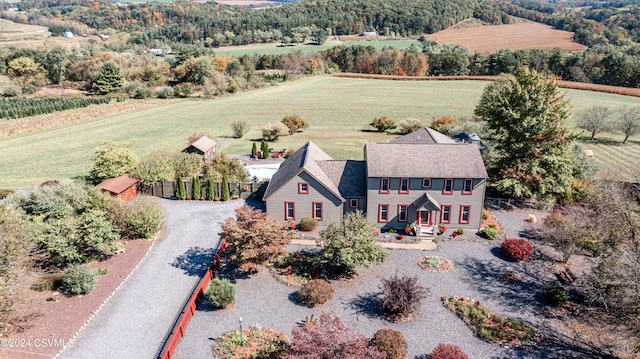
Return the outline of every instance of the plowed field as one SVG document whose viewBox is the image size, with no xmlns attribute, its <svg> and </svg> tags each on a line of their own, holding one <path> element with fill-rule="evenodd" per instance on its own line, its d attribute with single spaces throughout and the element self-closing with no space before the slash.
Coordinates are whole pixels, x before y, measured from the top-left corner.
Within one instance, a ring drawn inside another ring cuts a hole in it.
<svg viewBox="0 0 640 359">
<path fill-rule="evenodd" d="M 559 50 L 576 52 L 586 50 L 586 47 L 574 41 L 572 32 L 553 29 L 551 26 L 533 22 L 519 22 L 506 25 L 492 26 L 485 26 L 473 21 L 466 21 L 456 26 L 425 36 L 441 44 L 454 44 L 466 47 L 471 51 L 492 52 L 502 49 L 509 49 L 513 50 L 524 49 Z"/>
</svg>

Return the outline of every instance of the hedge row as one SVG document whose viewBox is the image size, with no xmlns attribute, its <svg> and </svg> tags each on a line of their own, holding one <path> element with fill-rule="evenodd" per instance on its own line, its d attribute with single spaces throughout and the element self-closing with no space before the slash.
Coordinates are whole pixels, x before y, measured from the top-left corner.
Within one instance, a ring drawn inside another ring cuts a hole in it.
<svg viewBox="0 0 640 359">
<path fill-rule="evenodd" d="M 7 118 L 18 118 L 61 111 L 76 108 L 86 107 L 95 104 L 107 104 L 112 100 L 107 97 L 99 97 L 93 98 L 83 97 L 81 98 L 16 98 L 0 99 L 0 119 Z"/>
</svg>

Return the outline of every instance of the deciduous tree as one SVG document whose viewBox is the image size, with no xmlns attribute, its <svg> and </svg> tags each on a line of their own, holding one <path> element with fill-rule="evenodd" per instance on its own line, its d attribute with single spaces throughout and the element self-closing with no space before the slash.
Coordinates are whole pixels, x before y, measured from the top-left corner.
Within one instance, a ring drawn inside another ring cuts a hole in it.
<svg viewBox="0 0 640 359">
<path fill-rule="evenodd" d="M 556 79 L 522 67 L 513 75 L 503 75 L 496 81 L 486 87 L 475 110 L 475 114 L 486 121 L 489 136 L 494 148 L 495 159 L 489 166 L 490 175 L 500 190 L 510 192 L 513 196 L 521 198 L 530 198 L 537 194 L 562 198 L 571 194 L 572 174 L 571 141 L 573 137 L 566 124 L 569 113 L 569 104 L 558 91 Z"/>
<path fill-rule="evenodd" d="M 602 106 L 593 106 L 577 113 L 577 117 L 576 126 L 579 128 L 584 129 L 591 132 L 590 140 L 594 139 L 596 133 L 608 130 L 610 127 L 609 118 L 612 113 L 608 107 Z"/>
<path fill-rule="evenodd" d="M 285 252 L 285 246 L 291 242 L 293 235 L 285 223 L 278 222 L 268 217 L 266 213 L 243 204 L 243 206 L 235 210 L 236 218 L 227 218 L 221 225 L 222 230 L 221 236 L 227 243 L 226 255 L 243 270 L 250 272 L 258 271 L 258 266 Z"/>
<path fill-rule="evenodd" d="M 137 163 L 137 158 L 133 149 L 136 140 L 129 140 L 121 141 L 109 140 L 102 143 L 96 150 L 93 166 L 90 172 L 90 177 L 93 182 L 97 184 L 106 179 L 120 176 L 133 171 Z"/>
<path fill-rule="evenodd" d="M 640 108 L 628 106 L 624 106 L 617 110 L 618 118 L 616 125 L 617 129 L 622 132 L 625 136 L 623 144 L 627 142 L 628 138 L 640 132 Z"/>
</svg>

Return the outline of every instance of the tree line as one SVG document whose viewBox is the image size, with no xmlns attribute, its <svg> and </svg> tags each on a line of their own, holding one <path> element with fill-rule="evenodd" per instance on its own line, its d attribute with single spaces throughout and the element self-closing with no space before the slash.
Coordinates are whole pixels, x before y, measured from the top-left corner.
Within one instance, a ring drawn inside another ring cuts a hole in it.
<svg viewBox="0 0 640 359">
<path fill-rule="evenodd" d="M 18 98 L 0 99 L 0 119 L 5 118 L 17 118 L 49 113 L 75 108 L 86 107 L 95 104 L 104 104 L 108 103 L 112 100 L 106 97 L 92 98 L 82 97 L 84 98 Z"/>
<path fill-rule="evenodd" d="M 361 0 L 347 2 L 336 0 L 303 1 L 276 8 L 254 10 L 233 6 L 227 6 L 214 3 L 173 2 L 169 3 L 153 2 L 115 6 L 106 1 L 79 1 L 65 2 L 57 0 L 24 0 L 18 4 L 18 8 L 26 12 L 15 16 L 34 23 L 43 23 L 60 19 L 73 23 L 80 23 L 100 31 L 111 29 L 132 34 L 132 42 L 148 45 L 155 41 L 191 43 L 195 41 L 204 41 L 211 46 L 238 45 L 259 42 L 300 42 L 309 35 L 348 35 L 371 31 L 383 32 L 387 35 L 406 36 L 437 32 L 473 15 L 477 2 L 470 0 L 397 0 L 393 4 L 380 0 Z M 479 12 L 489 17 L 491 12 L 485 7 Z"/>
</svg>

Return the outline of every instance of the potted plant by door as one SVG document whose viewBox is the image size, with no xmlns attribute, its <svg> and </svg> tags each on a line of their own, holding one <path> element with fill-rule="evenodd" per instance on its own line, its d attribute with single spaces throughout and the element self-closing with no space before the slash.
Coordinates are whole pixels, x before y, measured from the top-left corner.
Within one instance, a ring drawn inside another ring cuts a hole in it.
<svg viewBox="0 0 640 359">
<path fill-rule="evenodd" d="M 294 230 L 296 229 L 296 225 L 294 221 L 292 220 L 288 220 L 287 223 L 289 227 L 289 229 Z"/>
<path fill-rule="evenodd" d="M 441 234 L 445 232 L 446 232 L 447 228 L 446 225 L 442 224 L 439 224 L 438 227 L 438 233 Z"/>
</svg>

